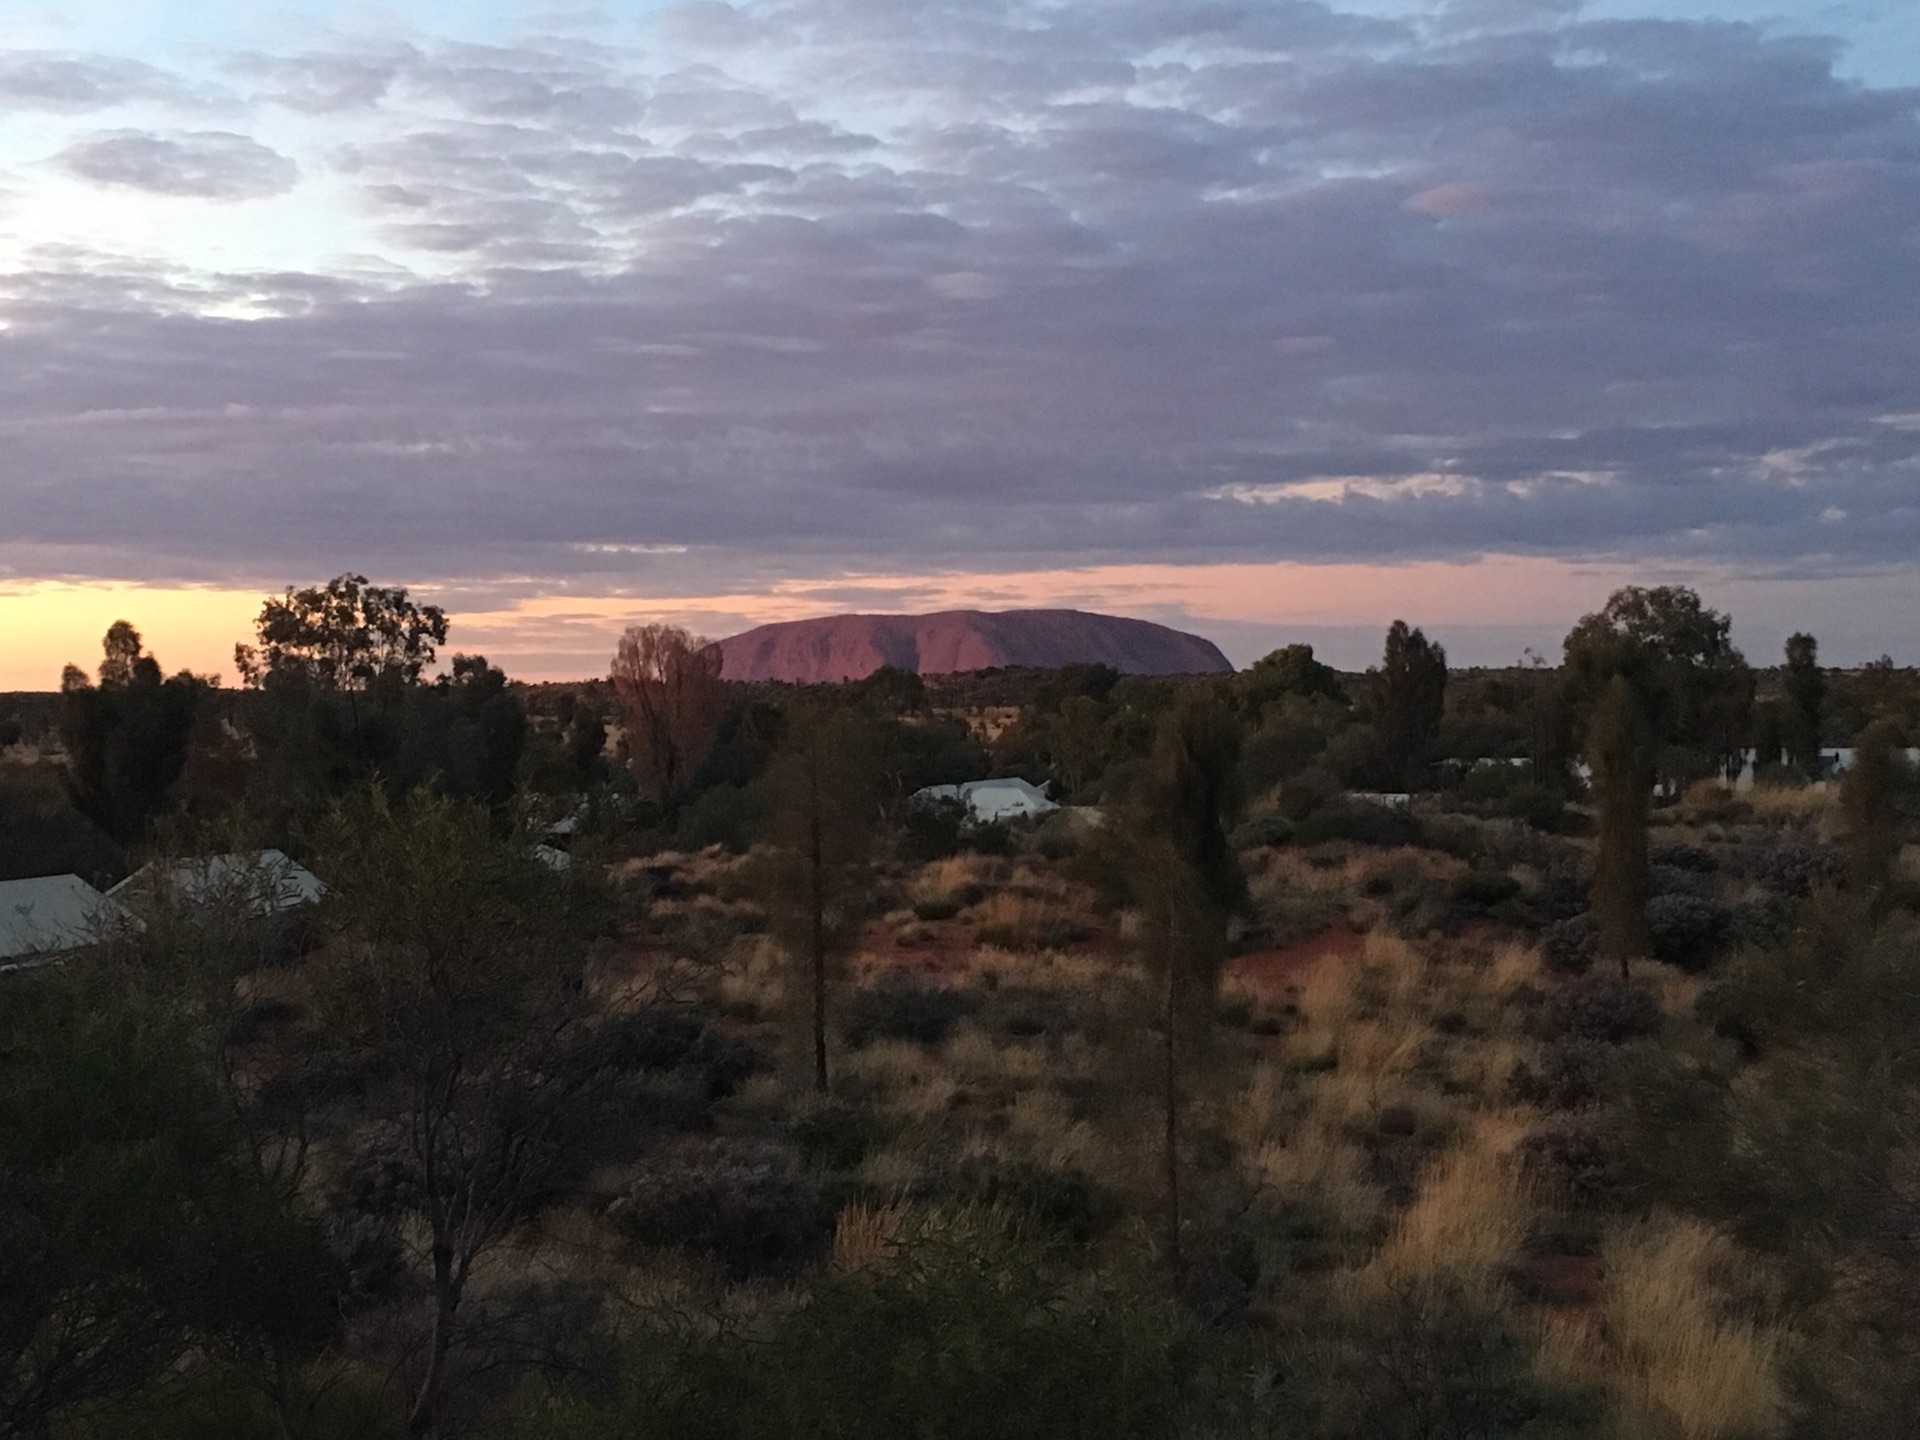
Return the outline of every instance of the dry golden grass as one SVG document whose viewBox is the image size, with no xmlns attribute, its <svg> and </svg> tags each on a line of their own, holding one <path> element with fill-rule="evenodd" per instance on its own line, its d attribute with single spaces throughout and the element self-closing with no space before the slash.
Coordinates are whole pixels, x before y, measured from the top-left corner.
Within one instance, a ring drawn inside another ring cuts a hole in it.
<svg viewBox="0 0 1920 1440">
<path fill-rule="evenodd" d="M 729 1007 L 750 1008 L 763 1014 L 777 1013 L 784 1001 L 788 974 L 791 968 L 786 956 L 769 937 L 748 937 L 734 949 L 720 969 L 718 983 L 719 1000 Z"/>
<path fill-rule="evenodd" d="M 1106 1148 L 1092 1125 L 1074 1115 L 1072 1105 L 1051 1089 L 1034 1089 L 1017 1094 L 1008 1109 L 1005 1143 L 1018 1154 L 1046 1168 L 1097 1171 L 1107 1159 Z"/>
<path fill-rule="evenodd" d="M 1751 1266 L 1730 1239 L 1699 1221 L 1660 1215 L 1621 1229 L 1603 1248 L 1604 1290 L 1602 1323 L 1597 1326 L 1559 1322 L 1546 1326 L 1537 1362 L 1544 1377 L 1562 1383 L 1603 1383 L 1631 1416 L 1689 1440 L 1762 1440 L 1784 1432 L 1790 1416 L 1779 1374 L 1784 1336 L 1726 1313 L 1726 1298 L 1714 1278 Z"/>
<path fill-rule="evenodd" d="M 904 1212 L 900 1207 L 857 1201 L 842 1210 L 837 1218 L 830 1254 L 830 1263 L 838 1270 L 849 1272 L 869 1271 L 886 1263 L 896 1251 L 904 1228 Z"/>
<path fill-rule="evenodd" d="M 1447 1273 L 1489 1297 L 1497 1293 L 1503 1272 L 1524 1245 L 1536 1206 L 1518 1173 L 1511 1151 L 1526 1125 L 1518 1116 L 1485 1116 L 1469 1132 L 1462 1145 L 1434 1162 L 1412 1202 L 1401 1212 L 1387 1240 L 1367 1268 L 1370 1277 L 1381 1280 L 1419 1279 Z"/>
<path fill-rule="evenodd" d="M 1384 1206 L 1383 1196 L 1368 1176 L 1363 1152 L 1335 1128 L 1316 1123 L 1299 1126 L 1284 1142 L 1272 1141 L 1260 1147 L 1250 1160 L 1250 1177 L 1260 1190 L 1282 1203 L 1322 1209 L 1351 1231 L 1364 1231 L 1374 1225 Z"/>
<path fill-rule="evenodd" d="M 1048 1054 L 1043 1044 L 1019 1040 L 1002 1043 L 973 1022 L 963 1022 L 941 1048 L 941 1057 L 956 1079 L 964 1084 L 1001 1088 L 1023 1088 L 1043 1080 L 1050 1071 Z"/>
<path fill-rule="evenodd" d="M 1751 807 L 1756 819 L 1781 821 L 1816 821 L 1824 817 L 1833 805 L 1834 795 L 1826 785 L 1792 786 L 1758 785 L 1738 795 Z"/>
</svg>

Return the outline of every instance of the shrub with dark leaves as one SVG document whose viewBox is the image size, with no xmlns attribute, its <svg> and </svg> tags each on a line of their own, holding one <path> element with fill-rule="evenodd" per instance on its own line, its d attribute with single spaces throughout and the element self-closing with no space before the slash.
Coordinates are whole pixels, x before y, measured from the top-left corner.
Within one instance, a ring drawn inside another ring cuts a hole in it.
<svg viewBox="0 0 1920 1440">
<path fill-rule="evenodd" d="M 1551 972 L 1563 975 L 1579 975 L 1591 968 L 1598 951 L 1598 933 L 1596 924 L 1591 914 L 1585 912 L 1549 925 L 1541 933 L 1539 944 L 1543 966 Z"/>
<path fill-rule="evenodd" d="M 1601 1117 L 1590 1113 L 1555 1116 L 1530 1131 L 1517 1147 L 1524 1173 L 1573 1205 L 1607 1204 L 1619 1191 L 1624 1174 L 1619 1141 Z"/>
<path fill-rule="evenodd" d="M 1485 913 L 1518 895 L 1522 888 L 1520 882 L 1504 870 L 1473 869 L 1459 877 L 1452 883 L 1451 894 L 1454 902 L 1464 908 L 1477 913 Z"/>
<path fill-rule="evenodd" d="M 1269 815 L 1248 820 L 1234 829 L 1229 839 L 1231 847 L 1237 851 L 1286 845 L 1294 833 L 1293 823 L 1281 815 Z"/>
<path fill-rule="evenodd" d="M 1007 1164 L 972 1164 L 960 1168 L 948 1186 L 953 1199 L 995 1207 L 1032 1221 L 1077 1244 L 1088 1244 L 1109 1229 L 1124 1213 L 1119 1197 L 1093 1177 L 1079 1169 L 1053 1170 L 1026 1161 Z"/>
<path fill-rule="evenodd" d="M 1583 1039 L 1618 1045 L 1658 1030 L 1662 1011 L 1651 992 L 1610 975 L 1590 975 L 1560 983 L 1546 994 L 1534 1017 L 1535 1032 L 1544 1040 Z"/>
<path fill-rule="evenodd" d="M 848 1001 L 841 1021 L 843 1037 L 848 1045 L 857 1049 L 878 1040 L 902 1040 L 935 1045 L 949 1036 L 956 1025 L 976 1008 L 976 998 L 962 991 L 919 984 L 903 976 L 891 976 L 856 991 Z"/>
<path fill-rule="evenodd" d="M 1847 874 L 1844 855 L 1804 829 L 1786 827 L 1744 848 L 1737 857 L 1737 869 L 1745 876 L 1775 894 L 1805 899 L 1817 887 L 1836 884 Z"/>
<path fill-rule="evenodd" d="M 1669 865 L 1655 864 L 1650 867 L 1651 893 L 1656 896 L 1687 896 L 1705 898 L 1713 893 L 1713 876 Z"/>
<path fill-rule="evenodd" d="M 1592 1105 L 1600 1098 L 1613 1052 L 1610 1047 L 1596 1040 L 1572 1036 L 1544 1045 L 1536 1059 L 1520 1061 L 1508 1079 L 1508 1092 L 1519 1103 L 1559 1109 L 1578 1109 Z"/>
<path fill-rule="evenodd" d="M 1707 968 L 1733 937 L 1733 915 L 1728 906 L 1716 901 L 1684 895 L 1658 895 L 1648 902 L 1646 913 L 1650 947 L 1655 958 L 1693 972 Z"/>
<path fill-rule="evenodd" d="M 1719 862 L 1711 852 L 1702 847 L 1682 842 L 1651 846 L 1649 858 L 1651 864 L 1699 874 L 1711 874 L 1718 870 Z"/>
<path fill-rule="evenodd" d="M 592 1028 L 570 1049 L 559 1069 L 565 1076 L 581 1076 L 600 1071 L 683 1074 L 706 1099 L 720 1099 L 732 1094 L 743 1080 L 765 1067 L 765 1057 L 743 1040 L 715 1031 L 702 1017 L 687 1010 L 657 1006 L 610 1018 Z"/>
<path fill-rule="evenodd" d="M 682 1250 L 712 1259 L 731 1280 L 789 1274 L 825 1252 L 835 1220 L 818 1187 L 796 1172 L 787 1153 L 775 1147 L 734 1142 L 684 1151 L 649 1164 L 642 1176 L 607 1208 L 607 1217 L 624 1235 L 645 1245 Z"/>
</svg>

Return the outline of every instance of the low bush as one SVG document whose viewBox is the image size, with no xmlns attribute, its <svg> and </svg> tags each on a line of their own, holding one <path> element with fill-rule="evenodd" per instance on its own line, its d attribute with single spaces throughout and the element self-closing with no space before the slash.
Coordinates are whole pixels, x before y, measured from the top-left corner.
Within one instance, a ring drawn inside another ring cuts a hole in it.
<svg viewBox="0 0 1920 1440">
<path fill-rule="evenodd" d="M 1599 1041 L 1576 1036 L 1560 1039 L 1544 1046 L 1534 1059 L 1520 1061 L 1508 1079 L 1508 1094 L 1519 1103 L 1559 1109 L 1578 1109 L 1593 1105 L 1600 1099 L 1612 1058 L 1612 1048 Z"/>
<path fill-rule="evenodd" d="M 958 915 L 962 907 L 958 899 L 953 897 L 937 897 L 917 901 L 912 906 L 912 912 L 917 919 L 924 922 L 935 922 L 951 919 Z"/>
<path fill-rule="evenodd" d="M 1733 859 L 1736 872 L 1776 894 L 1798 898 L 1809 896 L 1815 888 L 1838 883 L 1846 874 L 1845 858 L 1838 848 L 1825 843 L 1804 829 L 1788 826 L 1740 848 Z"/>
<path fill-rule="evenodd" d="M 1344 800 L 1318 808 L 1295 826 L 1292 839 L 1296 845 L 1311 846 L 1341 841 L 1369 846 L 1392 847 L 1418 843 L 1420 826 L 1405 810 L 1364 801 Z"/>
<path fill-rule="evenodd" d="M 1734 917 L 1729 907 L 1716 901 L 1685 895 L 1656 895 L 1648 904 L 1646 912 L 1650 947 L 1655 958 L 1689 971 L 1705 969 L 1734 937 Z"/>
<path fill-rule="evenodd" d="M 1079 1245 L 1090 1244 L 1119 1220 L 1124 1210 L 1119 1197 L 1089 1174 L 1079 1169 L 1056 1170 L 1021 1161 L 1006 1164 L 975 1164 L 963 1166 L 943 1188 L 953 1201 L 990 1206 L 1038 1224 L 1050 1233 Z"/>
<path fill-rule="evenodd" d="M 1591 968 L 1598 952 L 1598 930 L 1591 914 L 1582 913 L 1548 925 L 1541 933 L 1539 943 L 1543 966 L 1552 973 L 1571 976 L 1581 975 Z"/>
<path fill-rule="evenodd" d="M 1533 1018 L 1535 1033 L 1547 1040 L 1584 1039 L 1618 1045 L 1658 1030 L 1662 1018 L 1659 1004 L 1649 991 L 1610 975 L 1588 975 L 1556 985 L 1543 998 Z"/>
<path fill-rule="evenodd" d="M 709 1146 L 652 1161 L 633 1184 L 607 1206 L 606 1216 L 622 1234 L 644 1245 L 677 1249 L 709 1258 L 732 1280 L 787 1275 L 824 1253 L 832 1236 L 833 1216 L 818 1187 L 792 1169 L 787 1151 L 736 1142 Z"/>
<path fill-rule="evenodd" d="M 889 976 L 854 992 L 846 1004 L 841 1021 L 842 1036 L 850 1047 L 859 1048 L 878 1040 L 901 1040 L 933 1045 L 946 1039 L 958 1023 L 978 1008 L 976 998 L 959 990 L 921 985 L 905 976 Z"/>
<path fill-rule="evenodd" d="M 1248 820 L 1235 828 L 1229 838 L 1232 848 L 1238 852 L 1259 848 L 1283 846 L 1293 838 L 1294 824 L 1281 815 L 1269 815 Z"/>
<path fill-rule="evenodd" d="M 1620 1143 L 1603 1118 L 1592 1114 L 1559 1115 L 1532 1129 L 1521 1141 L 1517 1150 L 1525 1174 L 1564 1202 L 1585 1206 L 1605 1205 L 1618 1197 L 1623 1176 Z"/>
<path fill-rule="evenodd" d="M 1472 912 L 1484 914 L 1519 895 L 1522 888 L 1519 880 L 1503 870 L 1474 869 L 1457 878 L 1452 884 L 1451 895 L 1454 903 Z"/>
</svg>

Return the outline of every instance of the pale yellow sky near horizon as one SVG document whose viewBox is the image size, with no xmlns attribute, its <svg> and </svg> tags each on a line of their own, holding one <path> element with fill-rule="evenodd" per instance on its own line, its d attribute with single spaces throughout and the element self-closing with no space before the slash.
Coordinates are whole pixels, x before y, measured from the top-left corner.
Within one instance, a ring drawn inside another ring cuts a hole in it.
<svg viewBox="0 0 1920 1440">
<path fill-rule="evenodd" d="M 414 598 L 447 604 L 452 622 L 447 652 L 481 652 L 518 679 L 578 679 L 602 673 L 624 625 L 663 619 L 718 638 L 763 623 L 845 612 L 1061 606 L 1143 616 L 1209 635 L 1240 665 L 1250 662 L 1246 636 L 1267 630 L 1384 626 L 1401 617 L 1445 639 L 1448 628 L 1520 631 L 1537 626 L 1550 654 L 1556 637 L 1621 583 L 1697 583 L 1707 601 L 1742 618 L 1739 602 L 1761 600 L 1766 630 L 1796 625 L 1794 597 L 1831 599 L 1834 581 L 1756 580 L 1727 574 L 1654 574 L 1627 564 L 1492 555 L 1469 563 L 1136 565 L 989 574 L 847 575 L 782 581 L 761 592 L 679 595 L 546 593 L 481 608 L 459 604 L 460 583 L 415 583 Z M 232 646 L 251 634 L 264 589 L 51 581 L 0 588 L 0 691 L 55 689 L 63 664 L 97 665 L 102 635 L 118 618 L 131 620 L 164 666 L 233 679 Z M 1501 663 L 1519 658 L 1515 654 L 1481 657 L 1474 663 Z"/>
</svg>

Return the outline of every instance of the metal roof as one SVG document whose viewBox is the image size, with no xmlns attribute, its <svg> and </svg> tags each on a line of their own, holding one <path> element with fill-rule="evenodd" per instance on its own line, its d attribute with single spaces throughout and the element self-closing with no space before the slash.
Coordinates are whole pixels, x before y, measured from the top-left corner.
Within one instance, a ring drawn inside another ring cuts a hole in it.
<svg viewBox="0 0 1920 1440">
<path fill-rule="evenodd" d="M 11 967 L 69 951 L 110 937 L 114 930 L 134 923 L 124 908 L 77 876 L 68 874 L 0 882 L 0 966 Z"/>
<path fill-rule="evenodd" d="M 254 915 L 268 915 L 319 902 L 326 888 L 318 878 L 277 849 L 151 862 L 107 892 L 112 898 L 134 904 L 166 891 L 178 902 L 190 906 L 237 903 Z"/>
</svg>

